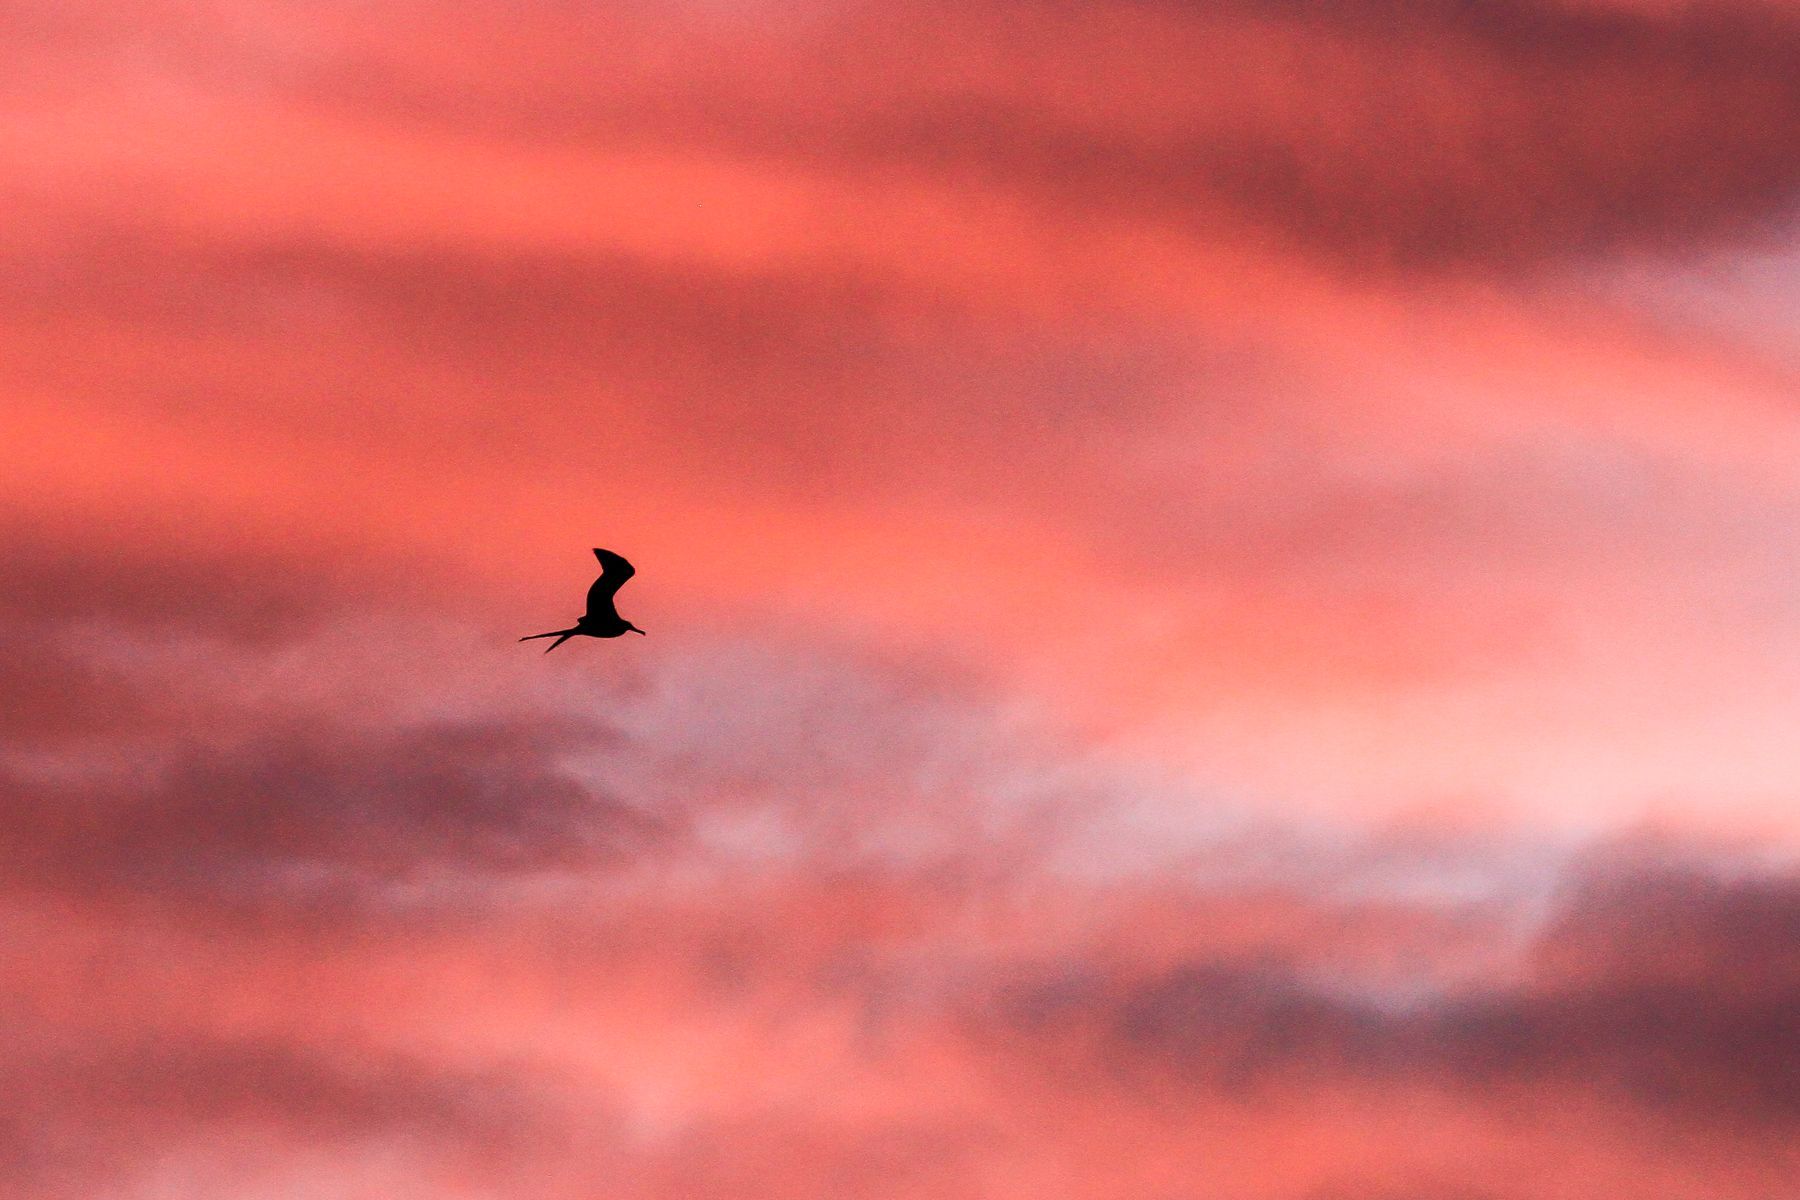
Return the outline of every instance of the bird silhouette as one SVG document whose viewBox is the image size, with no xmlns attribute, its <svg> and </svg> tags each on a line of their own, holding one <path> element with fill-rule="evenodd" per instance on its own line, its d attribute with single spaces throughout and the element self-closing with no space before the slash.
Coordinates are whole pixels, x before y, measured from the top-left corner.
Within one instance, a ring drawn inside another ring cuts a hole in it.
<svg viewBox="0 0 1800 1200">
<path fill-rule="evenodd" d="M 574 627 L 522 637 L 520 641 L 555 637 L 555 641 L 545 650 L 546 654 L 573 636 L 587 636 L 599 638 L 615 638 L 628 632 L 645 633 L 618 615 L 614 601 L 615 594 L 635 573 L 635 568 L 622 556 L 609 550 L 594 548 L 593 552 L 603 571 L 587 592 L 586 611 Z"/>
</svg>

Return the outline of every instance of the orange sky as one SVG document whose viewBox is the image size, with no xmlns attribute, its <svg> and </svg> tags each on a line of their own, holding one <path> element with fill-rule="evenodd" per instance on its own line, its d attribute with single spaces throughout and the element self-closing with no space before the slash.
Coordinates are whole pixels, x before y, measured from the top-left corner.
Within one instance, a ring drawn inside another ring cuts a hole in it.
<svg viewBox="0 0 1800 1200">
<path fill-rule="evenodd" d="M 0 1192 L 23 1199 L 277 1197 L 1522 1200 L 1599 1196 L 1763 1200 L 1794 1178 L 1799 1062 L 1800 542 L 1800 290 L 1800 12 L 1751 0 L 940 3 L 579 2 L 27 0 L 0 7 L 0 811 L 4 1090 L 27 1103 L 0 1121 Z M 539 654 L 512 639 L 563 623 L 591 577 L 590 545 L 618 548 L 640 567 L 619 607 L 651 636 Z"/>
</svg>

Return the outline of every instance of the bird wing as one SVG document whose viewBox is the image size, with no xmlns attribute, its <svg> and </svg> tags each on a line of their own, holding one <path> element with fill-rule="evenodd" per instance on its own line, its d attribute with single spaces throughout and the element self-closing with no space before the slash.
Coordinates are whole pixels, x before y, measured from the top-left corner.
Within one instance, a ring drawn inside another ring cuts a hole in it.
<svg viewBox="0 0 1800 1200">
<path fill-rule="evenodd" d="M 587 614 L 589 618 L 608 618 L 617 619 L 613 598 L 617 592 L 635 573 L 635 568 L 622 556 L 608 550 L 596 548 L 592 551 L 602 567 L 602 574 L 590 587 L 587 597 Z"/>
</svg>

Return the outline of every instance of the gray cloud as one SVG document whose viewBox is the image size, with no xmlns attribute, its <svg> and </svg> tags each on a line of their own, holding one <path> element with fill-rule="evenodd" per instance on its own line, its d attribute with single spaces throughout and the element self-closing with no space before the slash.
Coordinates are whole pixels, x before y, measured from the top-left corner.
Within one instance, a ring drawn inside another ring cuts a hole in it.
<svg viewBox="0 0 1800 1200">
<path fill-rule="evenodd" d="M 1526 978 L 1396 1007 L 1326 988 L 1318 973 L 1267 955 L 1272 946 L 1142 970 L 1068 962 L 1055 975 L 1018 981 L 996 992 L 1001 1026 L 1030 1044 L 1093 1061 L 1148 1093 L 1171 1086 L 1243 1099 L 1284 1094 L 1295 1087 L 1345 1082 L 1438 1089 L 1505 1112 L 1532 1096 L 1589 1092 L 1649 1111 L 1678 1114 L 1680 1120 L 1748 1132 L 1789 1128 L 1800 1119 L 1800 1029 L 1791 1018 L 1800 1003 L 1800 972 L 1791 929 L 1800 911 L 1800 883 L 1789 876 L 1736 879 L 1701 868 L 1672 875 L 1650 866 L 1619 876 L 1590 864 L 1581 869 L 1535 949 Z"/>
<path fill-rule="evenodd" d="M 46 522 L 33 530 L 9 532 L 3 544 L 8 569 L 0 590 L 0 630 L 28 642 L 79 625 L 86 634 L 103 639 L 122 633 L 199 636 L 239 642 L 265 649 L 315 630 L 353 604 L 369 602 L 373 564 L 348 561 L 305 546 L 227 546 L 182 548 L 166 544 L 152 520 L 140 542 L 119 528 L 99 530 L 76 523 Z"/>
<path fill-rule="evenodd" d="M 558 764 L 573 751 L 605 744 L 606 735 L 589 724 L 521 718 L 510 721 L 441 722 L 374 732 L 315 719 L 261 732 L 245 743 L 178 753 L 159 775 L 131 780 L 36 780 L 15 774 L 0 791 L 0 837 L 18 878 L 88 889 L 302 912 L 370 902 L 387 886 L 445 874 L 456 891 L 492 874 L 613 866 L 657 844 L 664 832 L 657 819 L 592 790 Z"/>
</svg>

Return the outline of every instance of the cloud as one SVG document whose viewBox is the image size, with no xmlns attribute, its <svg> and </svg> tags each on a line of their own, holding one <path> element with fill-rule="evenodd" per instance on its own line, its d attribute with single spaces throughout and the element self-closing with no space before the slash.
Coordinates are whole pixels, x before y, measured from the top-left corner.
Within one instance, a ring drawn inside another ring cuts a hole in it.
<svg viewBox="0 0 1800 1200">
<path fill-rule="evenodd" d="M 998 1020 L 1032 1053 L 1070 1055 L 1148 1092 L 1171 1085 L 1249 1102 L 1310 1087 L 1343 1085 L 1447 1091 L 1504 1116 L 1541 1094 L 1597 1094 L 1610 1103 L 1667 1114 L 1684 1123 L 1775 1135 L 1800 1116 L 1795 1031 L 1787 1017 L 1800 997 L 1790 930 L 1799 893 L 1791 876 L 1735 878 L 1698 867 L 1672 874 L 1648 864 L 1623 872 L 1590 862 L 1578 870 L 1519 977 L 1491 977 L 1467 992 L 1453 990 L 1400 1003 L 1342 990 L 1347 973 L 1286 963 L 1255 947 L 1248 956 L 1202 957 L 1144 970 L 1064 964 L 1054 975 L 1011 983 L 998 992 Z"/>
<path fill-rule="evenodd" d="M 177 752 L 159 776 L 39 781 L 18 774 L 6 781 L 4 829 L 17 872 L 64 888 L 190 899 L 276 912 L 376 902 L 387 886 L 441 878 L 458 892 L 474 877 L 578 867 L 603 870 L 655 845 L 660 835 L 658 819 L 593 791 L 557 765 L 564 755 L 605 742 L 590 726 L 521 720 L 445 722 L 373 733 L 316 721 L 258 733 L 249 743 Z"/>
<path fill-rule="evenodd" d="M 543 1147 L 556 1125 L 538 1097 L 501 1073 L 459 1072 L 398 1056 L 330 1050 L 270 1041 L 198 1036 L 120 1044 L 90 1041 L 83 1045 L 18 1043 L 0 1064 L 0 1078 L 15 1096 L 30 1097 L 30 1114 L 0 1125 L 0 1178 L 12 1194 L 27 1198 L 73 1196 L 103 1190 L 116 1195 L 154 1194 L 158 1177 L 185 1176 L 195 1187 L 213 1173 L 245 1183 L 264 1177 L 279 1180 L 323 1149 L 341 1162 L 340 1174 L 354 1177 L 359 1158 L 372 1158 L 377 1178 L 400 1172 L 387 1186 L 410 1186 L 439 1172 L 487 1174 Z"/>
<path fill-rule="evenodd" d="M 107 733 L 118 734 L 158 723 L 158 706 L 122 673 L 108 671 L 58 649 L 30 644 L 22 635 L 0 666 L 0 688 L 12 700 L 0 722 L 8 735 L 30 745 Z"/>
<path fill-rule="evenodd" d="M 1792 382 L 1762 349 L 1636 298 L 1675 287 L 1668 260 L 1724 261 L 1794 209 L 1800 27 L 1778 6 L 1729 3 L 1116 3 L 544 5 L 13 3 L 0 140 L 11 219 L 0 233 L 0 692 L 0 932 L 15 966 L 0 978 L 0 1086 L 42 1115 L 0 1126 L 0 1184 L 37 1200 L 275 1195 L 932 1197 L 1307 1200 L 1763 1200 L 1795 1173 L 1793 818 Z M 639 561 L 626 610 L 651 637 L 539 655 L 511 640 L 567 619 L 599 543 Z M 1582 853 L 1655 811 L 1668 844 Z"/>
<path fill-rule="evenodd" d="M 1672 875 L 1653 858 L 1599 856 L 1574 870 L 1547 918 L 1531 918 L 1532 897 L 1503 895 L 1474 905 L 1343 894 L 1332 879 L 1235 880 L 1157 870 L 1079 884 L 1021 862 L 1007 887 L 945 877 L 928 866 L 839 860 L 830 870 L 685 872 L 676 854 L 655 887 L 624 889 L 602 904 L 568 891 L 524 917 L 487 903 L 416 929 L 315 925 L 303 935 L 282 920 L 223 924 L 141 906 L 125 925 L 89 890 L 10 926 L 31 967 L 8 980 L 9 1005 L 79 1043 L 84 1029 L 227 1030 L 250 1051 L 203 1055 L 200 1068 L 154 1056 L 128 1077 L 159 1082 L 142 1107 L 163 1122 L 132 1141 L 191 1143 L 193 1131 L 261 1115 L 363 1145 L 411 1127 L 407 1155 L 427 1172 L 477 1156 L 484 1178 L 553 1196 L 615 1177 L 659 1200 L 717 1184 L 795 1194 L 890 1194 L 891 1175 L 974 1196 L 988 1177 L 1003 1194 L 1090 1195 L 1182 1177 L 1228 1182 L 1252 1197 L 1432 1193 L 1450 1183 L 1504 1200 L 1549 1197 L 1553 1180 L 1509 1175 L 1509 1157 L 1529 1151 L 1606 1186 L 1637 1178 L 1646 1196 L 1685 1196 L 1697 1176 L 1724 1197 L 1762 1195 L 1796 1115 L 1783 1023 L 1795 1000 L 1791 972 L 1668 974 L 1668 930 L 1692 922 L 1736 964 L 1791 960 L 1782 932 L 1793 881 L 1694 858 Z M 93 1127 L 114 1131 L 91 1151 L 123 1170 L 118 1109 L 70 1101 Z M 1662 1173 L 1650 1128 L 1697 1148 L 1691 1172 Z M 289 1071 L 287 1057 L 339 1059 L 347 1037 L 356 1067 Z M 1322 1138 L 1341 1153 L 1283 1159 L 1279 1147 Z M 512 1080 L 533 1082 L 526 1116 L 510 1118 Z M 428 1102 L 434 1079 L 457 1081 L 447 1108 Z M 311 1169 L 279 1145 L 266 1153 L 298 1176 Z M 110 964 L 101 979 L 78 983 L 97 954 Z M 80 985 L 83 1002 L 63 1008 L 60 988 Z M 1120 1135 L 1151 1155 L 1121 1155 Z M 1629 917 L 1604 897 L 1632 896 Z M 54 1047 L 45 1061 L 86 1061 Z M 411 1065 L 390 1084 L 394 1055 Z M 1027 1185 L 1026 1163 L 1050 1176 Z"/>
<path fill-rule="evenodd" d="M 23 529 L 7 529 L 3 542 L 10 569 L 0 591 L 0 621 L 37 639 L 76 629 L 90 638 L 201 636 L 269 648 L 316 630 L 349 608 L 367 606 L 375 594 L 370 563 L 314 546 L 180 544 L 147 513 L 136 529 L 128 518 L 101 530 L 80 522 L 45 521 Z"/>
<path fill-rule="evenodd" d="M 1741 992 L 1751 995 L 1800 986 L 1800 895 L 1787 873 L 1747 870 L 1725 875 L 1671 852 L 1627 843 L 1597 860 L 1590 871 L 1568 885 L 1564 919 L 1551 923 L 1539 952 L 1540 968 L 1550 979 L 1577 987 L 1596 977 L 1612 979 L 1625 986 L 1694 988 L 1724 999 Z"/>
<path fill-rule="evenodd" d="M 1627 249 L 1671 250 L 1745 237 L 1792 205 L 1800 179 L 1788 149 L 1800 118 L 1800 92 L 1786 67 L 1800 38 L 1791 14 L 1768 4 L 1584 5 L 1525 0 L 1481 6 L 1353 0 L 1303 11 L 1284 4 L 1113 4 L 1076 11 L 1035 4 L 909 5 L 895 11 L 764 9 L 752 25 L 729 9 L 515 13 L 469 5 L 450 17 L 429 5 L 372 16 L 355 8 L 219 7 L 203 15 L 153 6 L 126 30 L 77 17 L 40 18 L 39 43 L 82 77 L 142 89 L 147 74 L 171 93 L 290 105 L 357 125 L 526 145 L 684 146 L 719 155 L 803 163 L 850 175 L 980 181 L 1064 210 L 1184 223 L 1251 241 L 1270 238 L 1303 254 L 1361 265 L 1502 270 Z M 483 45 L 484 54 L 421 53 L 411 34 L 421 20 L 438 19 L 454 44 Z"/>
</svg>

